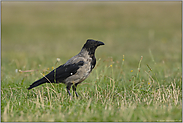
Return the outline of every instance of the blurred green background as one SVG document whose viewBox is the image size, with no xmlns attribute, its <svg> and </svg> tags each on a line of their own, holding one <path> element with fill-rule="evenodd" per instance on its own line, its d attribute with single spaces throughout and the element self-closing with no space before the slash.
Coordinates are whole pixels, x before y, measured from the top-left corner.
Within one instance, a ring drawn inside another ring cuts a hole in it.
<svg viewBox="0 0 183 123">
<path fill-rule="evenodd" d="M 125 55 L 126 62 L 133 66 L 133 62 L 140 59 L 140 56 L 144 56 L 144 60 L 147 62 L 152 62 L 149 50 L 151 50 L 155 61 L 159 62 L 164 61 L 172 65 L 172 67 L 177 60 L 181 64 L 181 2 L 2 2 L 2 64 L 9 63 L 12 59 L 16 59 L 20 62 L 31 61 L 31 59 L 35 58 L 43 62 L 50 62 L 46 60 L 54 60 L 58 57 L 64 62 L 71 57 L 79 52 L 82 46 L 88 38 L 99 39 L 107 44 L 103 47 L 98 49 L 97 57 L 107 58 L 108 57 L 112 57 L 118 60 L 122 60 L 122 55 Z"/>
</svg>

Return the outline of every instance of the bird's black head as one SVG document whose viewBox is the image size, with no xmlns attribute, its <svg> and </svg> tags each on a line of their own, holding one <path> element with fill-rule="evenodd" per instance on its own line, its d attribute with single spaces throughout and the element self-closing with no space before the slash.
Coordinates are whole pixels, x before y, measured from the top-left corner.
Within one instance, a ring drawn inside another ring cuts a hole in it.
<svg viewBox="0 0 183 123">
<path fill-rule="evenodd" d="M 95 52 L 95 50 L 98 46 L 103 45 L 104 45 L 104 43 L 100 41 L 97 41 L 92 39 L 88 39 L 84 45 L 83 48 L 84 48 L 88 51 Z"/>
</svg>

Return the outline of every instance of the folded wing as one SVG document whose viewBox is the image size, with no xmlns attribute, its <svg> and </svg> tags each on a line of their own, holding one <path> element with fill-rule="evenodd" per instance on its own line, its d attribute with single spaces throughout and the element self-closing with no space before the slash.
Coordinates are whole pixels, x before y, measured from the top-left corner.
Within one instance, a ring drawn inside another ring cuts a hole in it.
<svg viewBox="0 0 183 123">
<path fill-rule="evenodd" d="M 31 85 L 30 86 L 28 89 L 31 89 L 42 84 L 47 83 L 56 83 L 63 82 L 63 80 L 64 80 L 70 76 L 74 75 L 80 67 L 84 65 L 84 61 L 79 61 L 79 62 L 66 65 L 62 65 L 52 71 L 44 77 L 36 81 Z"/>
</svg>

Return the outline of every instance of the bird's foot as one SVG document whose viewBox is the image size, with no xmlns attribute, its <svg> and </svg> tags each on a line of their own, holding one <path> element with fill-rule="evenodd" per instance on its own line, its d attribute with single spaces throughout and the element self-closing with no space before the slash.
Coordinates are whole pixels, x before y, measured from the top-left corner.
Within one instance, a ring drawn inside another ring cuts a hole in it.
<svg viewBox="0 0 183 123">
<path fill-rule="evenodd" d="M 75 92 L 76 97 L 79 97 L 76 91 Z"/>
</svg>

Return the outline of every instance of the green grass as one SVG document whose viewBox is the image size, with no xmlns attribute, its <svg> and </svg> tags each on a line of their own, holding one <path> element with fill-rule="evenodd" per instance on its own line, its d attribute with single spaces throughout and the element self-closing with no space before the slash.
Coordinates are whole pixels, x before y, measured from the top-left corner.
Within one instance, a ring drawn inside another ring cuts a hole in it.
<svg viewBox="0 0 183 123">
<path fill-rule="evenodd" d="M 2 22 L 1 85 L 1 121 L 5 122 L 20 121 L 53 121 L 57 122 L 66 121 L 79 121 L 92 122 L 129 121 L 173 121 L 182 122 L 182 87 L 181 42 L 181 2 L 2 2 Z M 103 41 L 105 45 L 98 48 L 96 52 L 97 64 L 95 68 L 87 79 L 76 88 L 80 98 L 70 99 L 66 91 L 64 84 L 45 84 L 28 91 L 26 88 L 36 80 L 42 77 L 42 75 L 47 73 L 65 62 L 70 58 L 78 53 L 85 42 L 89 37 Z M 23 71 L 30 70 L 34 70 L 30 72 L 15 72 L 19 70 Z M 57 62 L 56 58 L 60 58 L 60 62 Z"/>
</svg>

